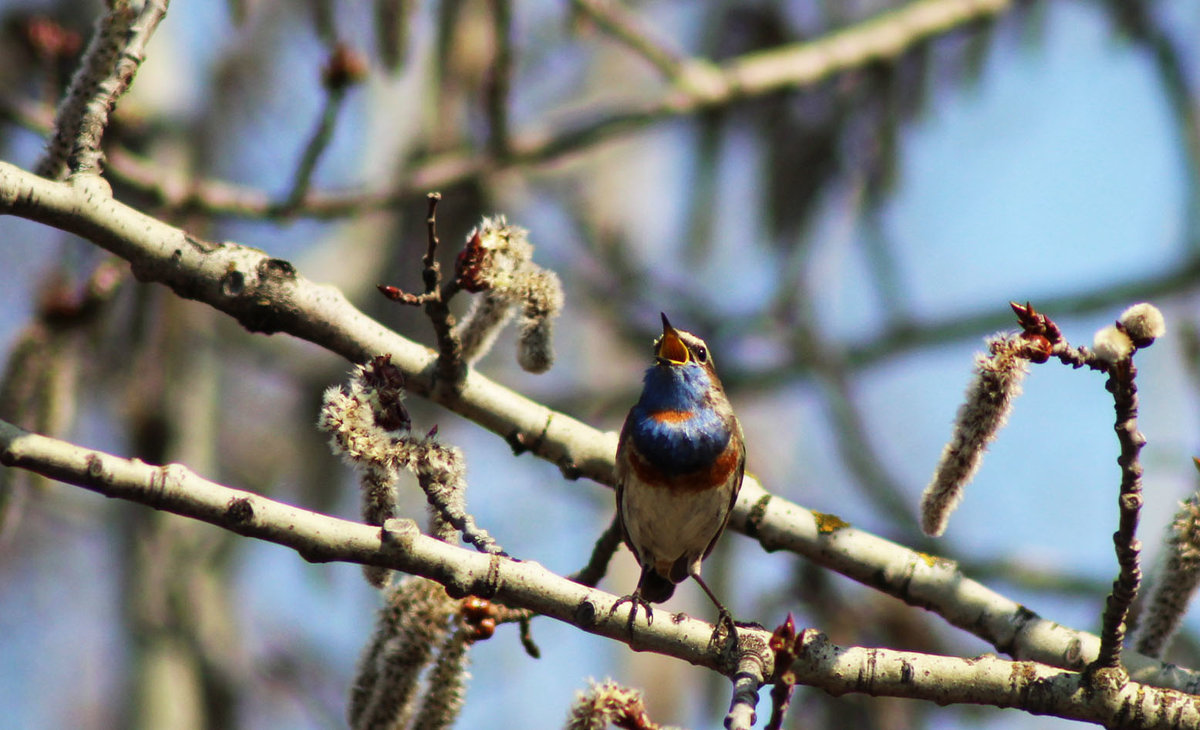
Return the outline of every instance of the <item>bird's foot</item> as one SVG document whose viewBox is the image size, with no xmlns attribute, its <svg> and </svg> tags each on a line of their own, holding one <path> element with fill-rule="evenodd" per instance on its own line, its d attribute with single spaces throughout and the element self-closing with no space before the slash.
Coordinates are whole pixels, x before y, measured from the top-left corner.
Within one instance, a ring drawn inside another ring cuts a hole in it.
<svg viewBox="0 0 1200 730">
<path fill-rule="evenodd" d="M 719 612 L 718 621 L 713 633 L 713 639 L 719 639 L 722 627 L 728 630 L 728 638 L 732 641 L 734 646 L 737 646 L 738 640 L 737 625 L 729 611 L 723 607 L 719 607 Z"/>
<path fill-rule="evenodd" d="M 649 603 L 643 599 L 636 590 L 634 593 L 623 597 L 619 599 L 615 602 L 610 610 L 609 615 L 613 615 L 617 611 L 618 607 L 625 603 L 630 603 L 631 605 L 627 622 L 627 628 L 630 635 L 633 635 L 633 628 L 637 612 L 639 607 L 643 609 L 646 615 L 648 625 L 653 623 L 653 611 Z"/>
</svg>

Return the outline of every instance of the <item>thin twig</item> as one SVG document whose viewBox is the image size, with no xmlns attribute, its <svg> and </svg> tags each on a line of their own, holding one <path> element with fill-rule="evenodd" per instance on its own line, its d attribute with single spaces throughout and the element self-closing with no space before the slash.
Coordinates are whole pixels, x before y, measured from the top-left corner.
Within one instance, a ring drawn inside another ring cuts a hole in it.
<svg viewBox="0 0 1200 730">
<path fill-rule="evenodd" d="M 770 696 L 772 704 L 771 714 L 764 730 L 781 730 L 783 721 L 789 708 L 795 685 L 791 683 L 777 682 L 772 685 Z"/>
<path fill-rule="evenodd" d="M 512 0 L 491 0 L 493 40 L 495 56 L 489 68 L 485 91 L 485 101 L 489 123 L 488 151 L 497 160 L 503 160 L 508 156 L 510 145 L 509 115 L 508 111 L 514 59 L 512 29 Z"/>
<path fill-rule="evenodd" d="M 437 251 L 440 244 L 437 232 L 436 208 L 441 198 L 440 192 L 427 193 L 428 209 L 426 221 L 427 227 L 427 248 L 422 260 L 423 294 L 412 294 L 393 286 L 379 285 L 378 290 L 390 299 L 407 305 L 422 305 L 434 328 L 438 354 L 434 375 L 434 388 L 444 395 L 452 394 L 460 387 L 467 371 L 461 339 L 455 331 L 455 319 L 449 308 L 449 301 L 459 290 L 459 284 L 456 278 L 449 279 L 443 286 L 440 263 L 437 258 Z"/>
<path fill-rule="evenodd" d="M 1074 368 L 1088 367 L 1109 374 L 1106 389 L 1113 395 L 1116 420 L 1115 428 L 1121 451 L 1118 462 L 1121 468 L 1119 503 L 1119 527 L 1113 538 L 1119 566 L 1119 574 L 1106 601 L 1097 656 L 1088 666 L 1087 676 L 1095 681 L 1099 671 L 1119 669 L 1130 608 L 1137 595 L 1142 576 L 1139 564 L 1141 544 L 1136 535 L 1142 501 L 1140 452 L 1146 440 L 1137 427 L 1138 408 L 1136 378 L 1137 371 L 1132 358 L 1136 346 L 1123 332 L 1126 315 L 1138 308 L 1149 308 L 1157 317 L 1161 327 L 1161 315 L 1152 307 L 1141 305 L 1126 310 L 1113 332 L 1124 340 L 1129 350 L 1120 350 L 1123 356 L 1114 361 L 1111 355 L 1104 357 L 1084 347 L 1072 347 L 1066 340 L 1057 324 L 1047 316 L 1038 312 L 1029 303 L 1023 306 L 1013 302 L 1011 306 L 1024 330 L 1025 342 L 1033 344 L 1040 340 L 1043 347 L 1049 346 L 1049 355 Z M 1096 349 L 1101 350 L 1109 340 L 1101 340 L 1102 331 L 1096 336 Z M 1161 332 L 1149 332 L 1145 344 L 1151 343 Z"/>
<path fill-rule="evenodd" d="M 766 644 L 757 634 L 745 633 L 739 645 L 740 655 L 732 676 L 733 682 L 733 689 L 730 707 L 725 718 L 724 725 L 728 730 L 749 730 L 756 720 L 756 709 L 759 691 L 765 682 L 765 667 L 773 663 Z"/>
<path fill-rule="evenodd" d="M 1139 562 L 1141 544 L 1136 535 L 1142 501 L 1142 470 L 1139 454 L 1146 441 L 1137 428 L 1138 406 L 1136 380 L 1136 369 L 1131 358 L 1117 363 L 1111 368 L 1108 388 L 1113 394 L 1116 417 L 1115 428 L 1122 451 L 1118 459 L 1122 474 L 1119 501 L 1119 527 L 1113 538 L 1120 570 L 1107 601 L 1103 616 L 1100 651 L 1091 668 L 1110 668 L 1119 666 L 1130 607 L 1136 597 L 1142 577 Z"/>
<path fill-rule="evenodd" d="M 795 662 L 800 645 L 793 616 L 790 611 L 783 622 L 774 630 L 767 646 L 774 654 L 774 675 L 770 678 L 772 683 L 771 697 L 772 709 L 770 717 L 764 730 L 780 730 L 788 709 L 797 679 L 792 667 Z"/>
<path fill-rule="evenodd" d="M 579 571 L 571 575 L 571 579 L 583 585 L 595 587 L 606 574 L 608 565 L 613 555 L 620 545 L 623 538 L 619 515 L 616 515 L 602 534 L 595 544 L 587 565 Z"/>
<path fill-rule="evenodd" d="M 449 298 L 456 290 L 449 287 L 441 289 L 441 273 L 437 255 L 439 243 L 437 231 L 436 209 L 441 197 L 440 193 L 434 192 L 427 195 L 428 203 L 427 227 L 428 243 L 423 260 L 423 279 L 425 287 L 425 310 L 433 325 L 438 347 L 438 356 L 436 370 L 436 382 L 438 387 L 456 389 L 460 386 L 466 373 L 466 366 L 462 356 L 461 342 L 454 330 L 455 320 L 449 309 Z"/>
<path fill-rule="evenodd" d="M 615 516 L 596 542 L 588 562 L 581 570 L 568 576 L 568 579 L 588 587 L 596 587 L 600 580 L 605 576 L 609 562 L 622 540 L 619 516 Z M 530 632 L 533 613 L 527 610 L 501 606 L 496 619 L 498 623 L 518 622 L 520 626 L 520 636 L 522 644 L 528 654 L 535 658 L 540 658 L 540 651 L 534 643 Z"/>
<path fill-rule="evenodd" d="M 675 79 L 679 77 L 685 61 L 681 55 L 669 49 L 666 43 L 653 37 L 647 29 L 643 28 L 637 16 L 630 12 L 617 0 L 572 0 L 572 7 L 577 11 L 587 16 L 598 27 L 659 70 L 666 79 Z"/>
<path fill-rule="evenodd" d="M 319 122 L 303 151 L 291 184 L 290 190 L 279 207 L 281 215 L 291 215 L 301 208 L 308 193 L 317 164 L 332 140 L 338 116 L 346 97 L 347 88 L 330 88 L 326 94 Z"/>
</svg>

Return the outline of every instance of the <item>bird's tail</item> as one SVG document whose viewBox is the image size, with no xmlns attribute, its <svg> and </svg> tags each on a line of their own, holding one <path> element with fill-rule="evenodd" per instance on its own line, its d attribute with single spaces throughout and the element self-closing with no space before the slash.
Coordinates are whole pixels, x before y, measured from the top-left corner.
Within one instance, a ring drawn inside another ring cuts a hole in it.
<svg viewBox="0 0 1200 730">
<path fill-rule="evenodd" d="M 675 588 L 675 583 L 663 577 L 650 568 L 643 568 L 638 587 L 640 595 L 644 600 L 650 603 L 660 603 L 666 601 L 673 595 Z"/>
</svg>

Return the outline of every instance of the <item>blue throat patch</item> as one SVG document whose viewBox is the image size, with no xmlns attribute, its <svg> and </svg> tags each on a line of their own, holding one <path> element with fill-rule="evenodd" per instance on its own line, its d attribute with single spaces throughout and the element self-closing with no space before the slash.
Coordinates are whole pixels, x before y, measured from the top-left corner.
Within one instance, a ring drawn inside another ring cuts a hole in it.
<svg viewBox="0 0 1200 730">
<path fill-rule="evenodd" d="M 707 467 L 723 453 L 732 435 L 730 426 L 705 399 L 712 382 L 707 372 L 694 362 L 681 366 L 652 366 L 646 373 L 641 398 L 632 410 L 631 437 L 640 454 L 656 467 L 669 473 L 687 473 Z M 655 415 L 666 412 L 678 414 L 670 418 L 656 419 Z"/>
</svg>

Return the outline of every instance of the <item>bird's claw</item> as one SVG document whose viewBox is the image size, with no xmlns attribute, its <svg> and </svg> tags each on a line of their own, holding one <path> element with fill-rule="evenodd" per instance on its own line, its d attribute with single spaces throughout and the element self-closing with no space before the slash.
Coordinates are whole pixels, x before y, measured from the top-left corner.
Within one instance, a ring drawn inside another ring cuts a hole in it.
<svg viewBox="0 0 1200 730">
<path fill-rule="evenodd" d="M 723 627 L 727 628 L 728 632 L 728 636 L 733 642 L 737 646 L 738 638 L 737 625 L 729 611 L 723 608 L 719 610 L 718 622 L 714 630 L 714 636 L 718 635 Z"/>
<path fill-rule="evenodd" d="M 645 612 L 648 626 L 653 623 L 653 611 L 649 603 L 642 598 L 637 592 L 634 593 L 623 597 L 617 600 L 610 609 L 609 615 L 612 616 L 623 603 L 630 603 L 631 605 L 627 625 L 628 632 L 632 635 L 637 611 L 640 606 Z"/>
</svg>

